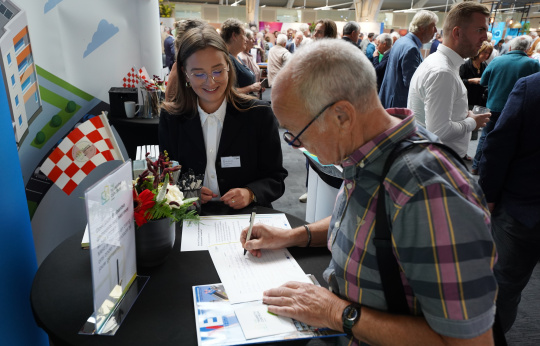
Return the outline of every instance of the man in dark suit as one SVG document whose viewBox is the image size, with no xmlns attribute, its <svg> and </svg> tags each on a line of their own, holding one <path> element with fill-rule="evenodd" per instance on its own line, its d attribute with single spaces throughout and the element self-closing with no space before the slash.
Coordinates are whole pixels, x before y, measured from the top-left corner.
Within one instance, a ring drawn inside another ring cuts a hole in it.
<svg viewBox="0 0 540 346">
<path fill-rule="evenodd" d="M 430 41 L 435 33 L 438 19 L 435 13 L 425 10 L 420 10 L 413 18 L 409 27 L 409 33 L 397 41 L 393 47 L 391 56 L 389 57 L 388 64 L 380 90 L 379 97 L 382 103 L 385 108 L 407 108 L 407 103 L 410 83 L 414 73 L 423 60 L 420 50 L 422 45 Z"/>
<path fill-rule="evenodd" d="M 393 42 L 392 35 L 385 33 L 378 36 L 378 44 L 374 53 L 372 57 L 372 62 L 376 72 L 377 78 L 377 91 L 380 91 L 380 87 L 385 74 L 386 68 Z"/>
<path fill-rule="evenodd" d="M 496 304 L 503 330 L 508 332 L 515 320 L 522 290 L 526 287 L 533 270 L 540 259 L 540 139 L 537 132 L 540 127 L 540 117 L 538 111 L 540 107 L 540 72 L 517 81 L 494 128 L 487 136 L 483 148 L 483 156 L 480 162 L 480 177 L 479 182 L 485 194 L 491 214 L 492 232 L 498 254 L 498 261 L 493 270 L 499 286 L 499 291 Z"/>
<path fill-rule="evenodd" d="M 357 22 L 353 21 L 348 21 L 343 28 L 343 35 L 342 39 L 360 48 L 358 45 L 358 40 L 360 32 L 360 26 Z"/>
<path fill-rule="evenodd" d="M 287 43 L 286 48 L 291 54 L 295 52 L 298 49 L 302 42 L 304 38 L 302 32 L 298 31 L 295 35 L 295 36 L 292 42 L 291 43 Z"/>
<path fill-rule="evenodd" d="M 166 60 L 165 58 L 165 63 L 169 70 L 172 70 L 172 66 L 174 63 L 176 59 L 175 51 L 174 38 L 171 33 L 171 28 L 167 27 L 164 31 L 168 34 L 164 41 L 164 49 Z"/>
<path fill-rule="evenodd" d="M 438 33 L 437 33 L 435 38 L 433 40 L 432 44 L 430 48 L 430 54 L 431 54 L 437 51 L 438 46 L 442 41 L 442 35 Z"/>
</svg>

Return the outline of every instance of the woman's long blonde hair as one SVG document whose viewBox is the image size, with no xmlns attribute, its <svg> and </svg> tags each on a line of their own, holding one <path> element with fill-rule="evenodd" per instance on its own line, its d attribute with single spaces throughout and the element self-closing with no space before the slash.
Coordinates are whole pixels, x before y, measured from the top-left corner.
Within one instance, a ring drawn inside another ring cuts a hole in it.
<svg viewBox="0 0 540 346">
<path fill-rule="evenodd" d="M 222 52 L 224 58 L 229 67 L 228 76 L 228 81 L 225 92 L 227 102 L 232 104 L 237 110 L 243 111 L 237 104 L 244 103 L 255 99 L 252 97 L 239 93 L 234 86 L 236 82 L 235 68 L 230 59 L 228 50 L 226 44 L 214 28 L 208 25 L 193 28 L 187 31 L 180 40 L 178 44 L 177 67 L 178 84 L 176 94 L 171 102 L 164 102 L 162 107 L 171 114 L 178 114 L 190 118 L 197 115 L 197 95 L 189 85 L 187 77 L 183 70 L 188 59 L 192 55 L 196 52 L 209 47 L 212 47 Z"/>
</svg>

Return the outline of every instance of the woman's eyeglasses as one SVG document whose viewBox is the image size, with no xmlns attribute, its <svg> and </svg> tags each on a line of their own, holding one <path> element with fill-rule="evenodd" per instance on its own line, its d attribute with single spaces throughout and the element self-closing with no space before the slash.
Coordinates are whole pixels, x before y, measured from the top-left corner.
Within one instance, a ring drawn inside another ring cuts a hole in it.
<svg viewBox="0 0 540 346">
<path fill-rule="evenodd" d="M 195 72 L 190 74 L 186 74 L 186 75 L 192 82 L 195 81 L 199 84 L 203 84 L 207 82 L 210 75 L 213 80 L 215 82 L 220 82 L 224 81 L 225 77 L 226 77 L 229 70 L 229 66 L 223 68 L 212 71 L 209 76 L 207 73 L 203 72 Z"/>
</svg>

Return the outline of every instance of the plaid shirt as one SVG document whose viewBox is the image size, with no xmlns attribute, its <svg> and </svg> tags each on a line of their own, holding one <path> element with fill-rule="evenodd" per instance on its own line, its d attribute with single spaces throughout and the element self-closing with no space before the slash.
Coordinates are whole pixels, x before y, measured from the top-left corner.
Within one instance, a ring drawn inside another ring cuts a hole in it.
<svg viewBox="0 0 540 346">
<path fill-rule="evenodd" d="M 497 287 L 492 271 L 497 256 L 490 232 L 490 216 L 483 193 L 474 179 L 456 163 L 455 158 L 433 145 L 418 145 L 395 160 L 385 180 L 387 214 L 391 222 L 393 248 L 402 271 L 402 279 L 412 315 L 423 315 L 433 330 L 440 334 L 452 337 L 471 338 L 482 334 L 492 327 L 494 319 L 494 304 Z M 403 119 L 399 125 L 386 131 L 358 149 L 342 163 L 345 179 L 337 198 L 328 234 L 328 247 L 332 253 L 332 261 L 326 273 L 334 271 L 340 294 L 344 298 L 378 310 L 387 310 L 373 243 L 377 198 L 379 183 L 385 161 L 397 143 L 416 134 L 431 141 L 439 141 L 436 137 L 422 128 L 416 128 L 412 111 L 405 109 L 389 109 L 389 113 Z"/>
</svg>

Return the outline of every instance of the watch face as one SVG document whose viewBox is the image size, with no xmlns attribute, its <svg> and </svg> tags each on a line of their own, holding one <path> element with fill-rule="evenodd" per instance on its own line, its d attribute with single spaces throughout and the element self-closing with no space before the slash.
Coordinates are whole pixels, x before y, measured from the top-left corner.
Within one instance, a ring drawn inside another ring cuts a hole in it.
<svg viewBox="0 0 540 346">
<path fill-rule="evenodd" d="M 355 320 L 356 319 L 358 315 L 358 311 L 355 307 L 351 306 L 348 306 L 346 309 L 346 315 L 347 319 L 351 320 Z"/>
</svg>

